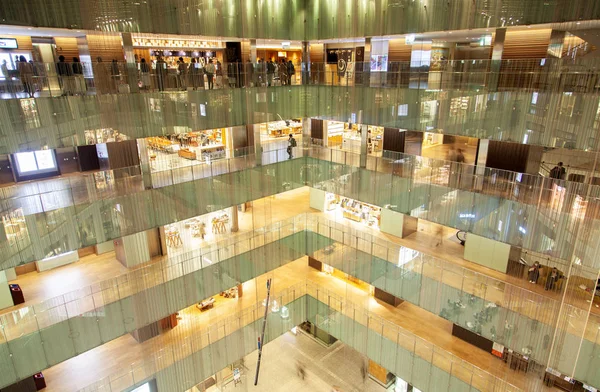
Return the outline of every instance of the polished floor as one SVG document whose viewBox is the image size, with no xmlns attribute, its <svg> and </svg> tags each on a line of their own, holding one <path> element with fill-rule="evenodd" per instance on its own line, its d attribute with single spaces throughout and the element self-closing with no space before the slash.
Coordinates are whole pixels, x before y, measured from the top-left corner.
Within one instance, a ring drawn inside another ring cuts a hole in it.
<svg viewBox="0 0 600 392">
<path fill-rule="evenodd" d="M 108 375 L 126 373 L 153 353 L 187 334 L 184 320 L 180 327 L 142 345 L 138 344 L 130 335 L 124 336 L 45 371 L 51 390 L 76 390 Z M 42 302 L 67 293 L 66 298 L 75 297 L 73 289 L 83 289 L 127 270 L 110 253 L 102 256 L 89 256 L 74 264 L 44 273 L 32 273 L 20 276 L 18 282 L 23 287 L 28 305 Z M 359 223 L 344 219 L 340 222 L 377 237 L 397 243 L 443 259 L 452 265 L 497 278 L 501 282 L 511 283 L 529 290 L 533 289 L 549 299 L 558 299 L 558 294 L 546 291 L 526 282 L 466 261 L 462 257 L 463 247 L 452 239 L 456 230 L 445 228 L 441 239 L 437 237 L 439 230 L 428 222 L 420 222 L 419 231 L 404 239 L 393 237 Z M 256 201 L 247 213 L 240 213 L 240 232 L 235 235 L 242 235 L 253 229 L 309 211 L 308 202 L 308 187 Z M 471 358 L 472 346 L 453 345 L 449 330 L 451 323 L 406 303 L 400 308 L 409 308 L 424 318 L 411 324 L 399 324 L 407 327 L 414 333 L 448 350 L 481 367 L 480 363 L 487 364 L 483 356 Z M 212 311 L 201 314 L 199 318 L 193 317 L 193 324 L 209 325 L 235 312 L 253 305 L 260 297 L 253 282 L 249 282 L 244 285 L 245 296 L 239 301 L 227 301 Z M 356 291 L 353 283 L 345 282 L 340 291 L 349 301 L 367 306 L 373 305 L 373 300 Z M 292 276 L 298 278 L 321 279 L 320 275 L 315 276 L 299 267 L 298 271 L 273 272 L 273 276 L 285 278 Z M 433 342 L 429 323 L 440 326 L 440 335 Z M 457 276 L 455 280 L 445 278 L 444 282 L 463 288 L 464 280 Z M 438 276 L 438 271 L 425 269 L 423 273 L 429 276 Z M 315 215 L 337 220 L 326 213 L 317 213 L 313 211 Z M 406 316 L 399 316 L 398 323 L 407 322 Z M 276 285 L 287 285 L 276 278 Z M 164 261 L 166 258 L 157 258 L 154 263 Z M 79 374 L 74 380 L 68 374 Z M 491 369 L 499 361 L 489 363 Z M 182 311 L 184 315 L 195 310 Z M 299 282 L 289 280 L 289 285 Z M 232 234 L 226 234 L 223 238 L 229 238 Z M 329 287 L 332 283 L 323 281 Z"/>
</svg>

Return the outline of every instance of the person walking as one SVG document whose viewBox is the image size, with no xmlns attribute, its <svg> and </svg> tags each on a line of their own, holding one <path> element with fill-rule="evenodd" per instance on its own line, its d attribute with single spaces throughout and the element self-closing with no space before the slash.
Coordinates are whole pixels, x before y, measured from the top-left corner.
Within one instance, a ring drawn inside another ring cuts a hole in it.
<svg viewBox="0 0 600 392">
<path fill-rule="evenodd" d="M 211 58 L 205 68 L 205 70 L 206 76 L 207 74 L 208 89 L 211 90 L 214 88 L 213 78 L 214 78 L 215 71 L 215 67 Z"/>
<path fill-rule="evenodd" d="M 289 158 L 287 159 L 292 159 L 293 157 L 293 147 L 294 149 L 297 145 L 297 143 L 295 139 L 292 134 L 289 134 L 288 144 L 287 151 Z"/>
<path fill-rule="evenodd" d="M 305 370 L 305 366 L 299 361 L 297 361 L 296 364 L 297 375 L 302 379 L 300 380 L 304 380 L 306 375 Z"/>
<path fill-rule="evenodd" d="M 12 77 L 8 68 L 7 60 L 5 58 L 0 66 L 0 69 L 1 73 L 4 78 L 7 88 L 7 92 L 10 92 L 12 83 Z"/>
</svg>

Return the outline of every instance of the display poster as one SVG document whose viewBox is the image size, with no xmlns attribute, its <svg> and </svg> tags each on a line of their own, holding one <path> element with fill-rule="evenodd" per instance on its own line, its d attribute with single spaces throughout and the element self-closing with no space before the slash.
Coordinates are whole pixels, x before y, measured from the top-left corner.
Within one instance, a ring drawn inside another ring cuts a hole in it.
<svg viewBox="0 0 600 392">
<path fill-rule="evenodd" d="M 35 151 L 35 159 L 37 162 L 37 166 L 38 170 L 51 170 L 56 168 L 56 163 L 54 157 L 53 150 L 41 150 L 39 151 Z"/>
<path fill-rule="evenodd" d="M 17 160 L 18 170 L 21 173 L 28 173 L 37 171 L 37 166 L 34 152 L 24 152 L 15 154 L 16 160 Z"/>
<path fill-rule="evenodd" d="M 370 71 L 373 72 L 387 72 L 388 60 L 388 56 L 386 55 L 371 55 L 370 67 Z"/>
<path fill-rule="evenodd" d="M 449 57 L 449 48 L 438 48 L 436 47 L 431 49 L 431 56 L 430 71 L 441 71 Z"/>
</svg>

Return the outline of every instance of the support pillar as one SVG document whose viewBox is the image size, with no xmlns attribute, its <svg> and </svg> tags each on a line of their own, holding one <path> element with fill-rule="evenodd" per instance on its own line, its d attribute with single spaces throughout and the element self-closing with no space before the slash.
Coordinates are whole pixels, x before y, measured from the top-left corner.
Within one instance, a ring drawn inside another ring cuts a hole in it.
<svg viewBox="0 0 600 392">
<path fill-rule="evenodd" d="M 137 140 L 137 144 L 141 170 L 142 172 L 142 178 L 145 189 L 152 189 L 152 177 L 151 173 L 152 169 L 150 160 L 148 152 L 148 144 L 146 139 L 142 138 Z"/>
<path fill-rule="evenodd" d="M 310 46 L 308 41 L 302 41 L 302 61 L 301 70 L 302 74 L 301 76 L 302 84 L 308 84 L 310 72 Z"/>
<path fill-rule="evenodd" d="M 395 376 L 386 369 L 375 362 L 369 359 L 368 372 L 372 379 L 385 387 L 389 387 L 395 378 Z"/>
<path fill-rule="evenodd" d="M 498 87 L 499 77 L 501 65 L 501 62 L 506 34 L 506 28 L 499 28 L 501 29 L 496 29 L 493 48 L 492 52 L 492 56 L 490 68 L 490 76 L 488 82 L 488 91 L 496 91 Z"/>
<path fill-rule="evenodd" d="M 305 147 L 309 147 L 311 143 L 311 125 L 312 121 L 311 118 L 303 118 L 302 121 L 302 146 Z"/>
<path fill-rule="evenodd" d="M 366 125 L 361 125 L 361 136 L 360 159 L 360 167 L 362 168 L 366 168 L 367 164 L 368 148 L 368 126 Z"/>
<path fill-rule="evenodd" d="M 256 64 L 258 56 L 257 55 L 257 48 L 256 39 L 251 39 L 250 42 L 250 62 L 251 60 L 252 64 Z M 244 63 L 246 59 L 243 59 L 243 61 Z"/>
<path fill-rule="evenodd" d="M 93 78 L 93 72 L 92 61 L 88 45 L 87 36 L 83 36 L 81 37 L 77 37 L 77 43 L 79 55 L 79 59 L 83 66 L 84 78 Z"/>
<path fill-rule="evenodd" d="M 239 223 L 238 210 L 238 206 L 236 205 L 232 207 L 231 208 L 231 217 L 232 221 L 231 232 L 234 233 L 239 231 Z"/>
<path fill-rule="evenodd" d="M 12 297 L 8 283 L 8 280 L 5 271 L 0 271 L 0 309 L 3 309 L 14 306 Z"/>
<path fill-rule="evenodd" d="M 133 49 L 133 41 L 131 33 L 121 33 L 122 40 L 126 63 L 126 71 L 130 92 L 139 92 L 138 79 L 138 72 L 137 65 Z"/>
<path fill-rule="evenodd" d="M 371 39 L 370 37 L 365 38 L 364 54 L 362 66 L 362 82 L 364 86 L 370 86 L 370 62 L 372 50 Z"/>
</svg>

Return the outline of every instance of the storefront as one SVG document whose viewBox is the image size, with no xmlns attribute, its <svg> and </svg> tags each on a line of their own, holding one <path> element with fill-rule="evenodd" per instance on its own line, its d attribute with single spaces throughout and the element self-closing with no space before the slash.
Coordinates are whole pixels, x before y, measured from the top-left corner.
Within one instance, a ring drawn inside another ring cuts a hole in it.
<svg viewBox="0 0 600 392">
<path fill-rule="evenodd" d="M 216 160 L 230 158 L 231 140 L 231 128 L 217 128 L 219 129 L 186 132 L 174 134 L 167 136 L 150 137 L 145 139 L 145 145 L 152 171 L 161 171 L 179 167 L 196 165 L 204 163 L 210 163 Z"/>
<path fill-rule="evenodd" d="M 89 130 L 85 130 L 84 133 L 87 145 L 92 145 L 96 144 L 114 142 L 118 142 L 128 140 L 127 136 L 112 128 L 100 128 L 102 129 Z"/>
<path fill-rule="evenodd" d="M 161 36 L 156 36 L 148 34 L 133 34 L 133 41 L 134 53 L 138 65 L 142 58 L 153 64 L 151 65 L 154 70 L 156 61 L 161 56 L 166 63 L 168 69 L 177 72 L 179 57 L 183 57 L 185 63 L 190 63 L 192 58 L 195 58 L 200 64 L 205 65 L 210 59 L 218 60 L 223 63 L 223 54 L 225 47 L 225 43 L 217 40 L 201 40 L 197 37 L 173 36 L 173 38 Z"/>
<path fill-rule="evenodd" d="M 324 211 L 336 218 L 341 218 L 360 223 L 368 227 L 379 229 L 381 216 L 381 208 L 376 206 L 344 197 L 331 193 L 325 193 Z"/>
<path fill-rule="evenodd" d="M 184 253 L 200 249 L 209 242 L 213 243 L 219 240 L 222 234 L 231 233 L 232 225 L 231 208 L 228 208 L 199 216 L 164 226 L 164 241 L 166 245 L 167 254 L 171 255 Z M 211 261 L 204 256 L 204 259 L 208 262 Z"/>
<path fill-rule="evenodd" d="M 353 124 L 334 121 L 327 121 L 327 146 L 331 148 L 340 148 L 347 151 L 359 154 L 361 145 L 361 126 L 357 124 Z M 384 128 L 380 127 L 368 125 L 368 135 L 367 142 L 368 154 L 381 156 L 383 149 L 383 138 Z"/>
</svg>

